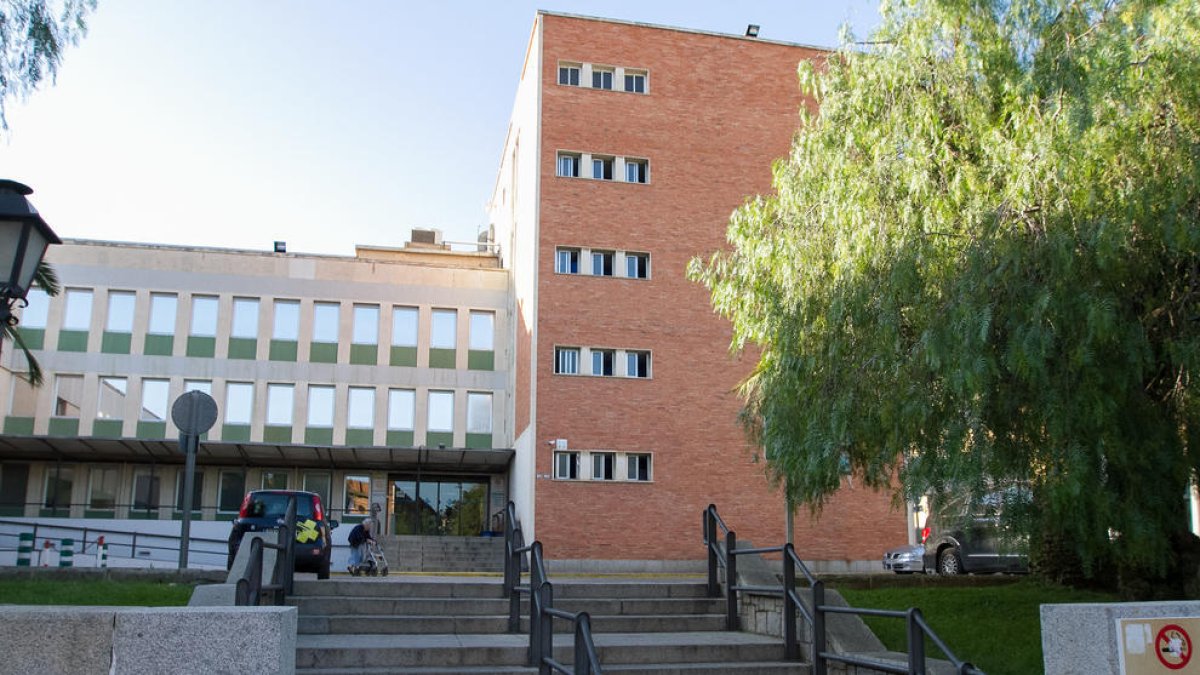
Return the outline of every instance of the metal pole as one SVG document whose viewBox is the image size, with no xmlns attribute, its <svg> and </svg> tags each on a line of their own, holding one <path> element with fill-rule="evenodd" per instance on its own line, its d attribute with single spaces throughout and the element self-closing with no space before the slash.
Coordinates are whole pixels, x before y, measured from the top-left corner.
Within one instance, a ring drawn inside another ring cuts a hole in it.
<svg viewBox="0 0 1200 675">
<path fill-rule="evenodd" d="M 909 662 L 909 674 L 914 675 L 926 675 L 926 670 L 924 647 L 924 634 L 919 624 L 921 613 L 919 609 L 914 607 L 909 610 L 907 618 Z"/>
<path fill-rule="evenodd" d="M 181 434 L 180 443 L 184 450 L 186 456 L 183 507 L 179 559 L 179 569 L 186 569 L 188 565 L 188 558 L 190 539 L 190 530 L 193 501 L 194 479 L 196 447 L 198 443 L 198 435 Z"/>
<path fill-rule="evenodd" d="M 827 661 L 823 654 L 826 650 L 825 612 L 823 608 L 825 603 L 824 582 L 817 579 L 811 586 L 813 623 L 813 649 L 812 660 L 813 666 L 812 675 L 826 675 L 828 667 Z"/>
<path fill-rule="evenodd" d="M 714 506 L 710 505 L 704 512 L 704 534 L 707 547 L 708 570 L 707 591 L 709 597 L 719 597 L 718 568 L 718 559 L 716 549 L 716 530 L 715 517 L 713 513 Z"/>
<path fill-rule="evenodd" d="M 726 534 L 726 585 L 727 605 L 726 630 L 733 631 L 739 630 L 737 598 L 737 592 L 736 588 L 737 582 L 736 556 L 734 552 L 736 548 L 736 533 L 731 531 Z"/>
<path fill-rule="evenodd" d="M 786 660 L 799 660 L 799 653 L 796 632 L 796 602 L 793 596 L 795 589 L 795 565 L 792 557 L 793 549 L 791 542 L 784 545 L 783 560 L 783 577 L 784 607 L 783 623 Z"/>
</svg>

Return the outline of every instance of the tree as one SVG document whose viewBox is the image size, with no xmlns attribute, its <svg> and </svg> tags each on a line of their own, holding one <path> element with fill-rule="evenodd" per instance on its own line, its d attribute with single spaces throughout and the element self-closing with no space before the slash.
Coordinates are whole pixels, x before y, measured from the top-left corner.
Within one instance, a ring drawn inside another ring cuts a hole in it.
<svg viewBox="0 0 1200 675">
<path fill-rule="evenodd" d="M 32 386 L 40 386 L 43 382 L 43 375 L 40 365 L 29 349 L 17 327 L 4 322 L 0 322 L 0 345 L 5 340 L 9 340 L 19 348 L 26 361 L 28 368 L 26 377 Z M 39 264 L 35 274 L 33 282 L 35 286 L 43 290 L 49 296 L 56 296 L 62 290 L 56 273 L 51 265 L 43 260 Z"/>
<path fill-rule="evenodd" d="M 13 100 L 20 100 L 37 89 L 47 77 L 53 82 L 67 46 L 76 44 L 86 32 L 86 16 L 96 7 L 96 0 L 0 0 L 0 127 L 7 131 L 6 105 Z"/>
<path fill-rule="evenodd" d="M 819 115 L 804 114 L 789 157 L 774 164 L 774 194 L 753 199 L 733 213 L 727 235 L 732 249 L 689 264 L 689 276 L 711 289 L 713 307 L 733 322 L 733 349 L 761 344 L 763 356 L 743 386 L 743 421 L 792 499 L 818 507 L 838 486 L 845 463 L 871 485 L 900 488 L 909 497 L 964 486 L 978 493 L 997 485 L 1028 485 L 1034 505 L 1018 524 L 1031 534 L 1067 543 L 1089 572 L 1108 562 L 1145 579 L 1167 571 L 1173 534 L 1186 530 L 1185 493 L 1200 464 L 1197 381 L 1200 345 L 1200 5 L 1192 0 L 893 0 L 882 5 L 883 23 L 866 51 L 845 47 L 818 66 L 801 64 L 799 85 L 819 103 Z"/>
</svg>

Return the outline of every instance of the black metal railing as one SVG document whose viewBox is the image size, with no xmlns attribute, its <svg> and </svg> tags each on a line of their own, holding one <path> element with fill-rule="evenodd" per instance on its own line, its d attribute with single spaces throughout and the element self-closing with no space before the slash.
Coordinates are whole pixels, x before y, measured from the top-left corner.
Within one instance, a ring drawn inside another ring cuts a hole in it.
<svg viewBox="0 0 1200 675">
<path fill-rule="evenodd" d="M 173 562 L 179 551 L 181 536 L 176 534 L 141 532 L 109 528 L 88 527 L 23 520 L 0 519 L 0 529 L 10 531 L 0 531 L 0 551 L 7 552 L 18 550 L 19 534 L 30 533 L 35 542 L 39 539 L 51 541 L 68 537 L 76 539 L 80 544 L 77 554 L 95 553 L 102 539 L 108 550 L 108 559 L 121 558 L 144 561 L 151 559 L 160 562 Z M 194 555 L 210 556 L 211 565 L 223 565 L 227 555 L 228 543 L 226 539 L 219 539 L 191 536 L 188 541 Z M 35 553 L 40 549 L 35 546 Z"/>
<path fill-rule="evenodd" d="M 539 675 L 549 675 L 552 671 L 569 675 L 603 675 L 591 630 L 590 617 L 587 612 L 574 613 L 553 608 L 553 586 L 547 577 L 541 543 L 537 540 L 525 547 L 523 533 L 516 518 L 514 502 L 509 501 L 506 509 L 505 534 L 504 592 L 510 603 L 508 630 L 512 633 L 520 632 L 520 609 L 522 594 L 530 595 L 530 634 L 529 665 L 538 668 Z M 553 659 L 553 619 L 572 621 L 574 637 L 574 670 Z M 529 584 L 521 584 L 521 572 L 528 552 Z"/>
<path fill-rule="evenodd" d="M 824 582 L 814 576 L 796 553 L 791 542 L 778 547 L 738 549 L 736 535 L 721 518 L 714 504 L 704 509 L 702 530 L 708 558 L 708 592 L 710 597 L 721 596 L 718 575 L 720 567 L 725 570 L 726 630 L 740 630 L 738 592 L 747 592 L 782 597 L 784 602 L 783 626 L 786 660 L 798 660 L 802 658 L 798 637 L 797 612 L 809 625 L 813 675 L 826 675 L 831 661 L 869 668 L 877 671 L 907 675 L 926 675 L 925 638 L 929 639 L 953 665 L 959 675 L 986 675 L 970 663 L 957 658 L 944 642 L 925 621 L 919 609 L 913 608 L 903 611 L 834 606 L 826 604 Z M 907 664 L 903 666 L 849 653 L 834 653 L 828 649 L 827 614 L 844 614 L 905 619 L 907 623 Z M 738 584 L 737 556 L 778 553 L 782 554 L 782 588 Z M 804 603 L 797 589 L 797 570 L 807 583 L 812 597 L 810 606 Z M 718 528 L 723 536 L 723 541 L 718 536 Z"/>
<path fill-rule="evenodd" d="M 287 596 L 294 592 L 294 540 L 296 528 L 296 497 L 290 494 L 287 508 L 277 530 L 277 539 L 275 544 L 264 543 L 262 538 L 252 537 L 250 541 L 250 558 L 241 578 L 236 583 L 235 604 L 239 606 L 260 606 L 263 594 L 270 594 L 275 605 L 283 605 Z M 277 551 L 275 560 L 273 577 L 274 583 L 263 584 L 264 548 L 270 548 Z"/>
</svg>

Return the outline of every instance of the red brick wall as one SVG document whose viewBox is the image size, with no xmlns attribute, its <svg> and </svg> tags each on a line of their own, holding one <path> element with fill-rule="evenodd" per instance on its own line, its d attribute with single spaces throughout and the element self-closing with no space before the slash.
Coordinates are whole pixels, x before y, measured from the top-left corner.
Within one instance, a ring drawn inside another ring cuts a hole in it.
<svg viewBox="0 0 1200 675">
<path fill-rule="evenodd" d="M 755 362 L 749 355 L 736 359 L 729 356 L 730 325 L 712 313 L 706 289 L 684 278 L 688 259 L 721 248 L 730 212 L 750 195 L 771 190 L 771 161 L 787 154 L 801 103 L 795 73 L 799 59 L 820 57 L 820 51 L 761 42 L 555 16 L 544 16 L 538 339 L 537 473 L 553 473 L 551 439 L 567 438 L 571 449 L 653 452 L 653 483 L 536 481 L 537 535 L 551 558 L 700 559 L 700 513 L 712 501 L 741 538 L 763 545 L 782 543 L 785 533 L 784 505 L 746 444 L 736 418 L 740 405 L 734 390 Z M 890 497 L 857 488 L 838 495 L 815 526 L 804 511 L 795 520 L 803 557 L 825 559 L 876 559 L 885 548 L 905 541 L 904 516 L 889 509 Z M 652 350 L 652 380 L 553 375 L 554 345 L 643 349 Z M 651 252 L 650 281 L 555 274 L 554 247 L 564 245 Z M 558 149 L 650 158 L 650 185 L 556 177 Z M 649 96 L 556 85 L 558 60 L 648 69 Z"/>
</svg>

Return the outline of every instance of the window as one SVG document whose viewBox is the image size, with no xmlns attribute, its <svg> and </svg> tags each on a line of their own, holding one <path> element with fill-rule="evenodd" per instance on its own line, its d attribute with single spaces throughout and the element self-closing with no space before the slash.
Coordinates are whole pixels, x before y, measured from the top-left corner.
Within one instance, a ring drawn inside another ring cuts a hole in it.
<svg viewBox="0 0 1200 675">
<path fill-rule="evenodd" d="M 46 475 L 44 499 L 44 507 L 50 509 L 69 509 L 71 502 L 71 495 L 73 488 L 73 467 L 66 467 L 56 464 L 51 468 L 47 468 Z"/>
<path fill-rule="evenodd" d="M 201 512 L 203 489 L 203 479 L 204 475 L 202 470 L 198 469 L 193 474 L 194 478 L 191 507 L 193 512 Z M 175 507 L 177 511 L 184 511 L 185 483 L 186 471 L 182 469 L 177 472 L 176 497 L 176 503 Z"/>
<path fill-rule="evenodd" d="M 334 418 L 335 388 L 332 386 L 310 385 L 308 393 L 307 427 L 333 428 Z"/>
<path fill-rule="evenodd" d="M 225 424 L 238 425 L 250 425 L 253 411 L 253 384 L 247 383 L 229 382 L 226 387 L 226 403 L 224 407 L 225 419 Z"/>
<path fill-rule="evenodd" d="M 116 467 L 95 467 L 90 470 L 89 508 L 93 510 L 111 510 L 115 509 L 120 479 L 120 470 Z"/>
<path fill-rule="evenodd" d="M 157 335 L 173 335 L 175 331 L 177 308 L 177 297 L 172 294 L 151 294 L 150 314 L 148 332 Z"/>
<path fill-rule="evenodd" d="M 41 329 L 46 327 L 48 317 L 49 297 L 41 288 L 30 288 L 26 296 L 27 305 L 21 310 L 20 326 L 27 329 Z"/>
<path fill-rule="evenodd" d="M 558 71 L 558 84 L 570 86 L 580 86 L 580 64 L 569 63 L 567 64 L 560 64 Z"/>
<path fill-rule="evenodd" d="M 430 391 L 428 395 L 428 411 L 427 430 L 433 432 L 452 432 L 454 415 L 454 393 L 449 391 Z"/>
<path fill-rule="evenodd" d="M 626 456 L 627 464 L 627 479 L 633 481 L 647 481 L 651 480 L 651 455 L 647 454 L 629 454 Z"/>
<path fill-rule="evenodd" d="M 57 375 L 55 382 L 55 403 L 53 417 L 74 418 L 79 418 L 83 391 L 83 377 L 78 375 Z"/>
<path fill-rule="evenodd" d="M 615 353 L 611 350 L 601 350 L 591 349 L 592 367 L 591 374 L 598 376 L 612 376 L 614 363 Z"/>
<path fill-rule="evenodd" d="M 204 337 L 212 337 L 216 336 L 218 304 L 218 298 L 211 296 L 192 296 L 192 319 L 190 335 Z"/>
<path fill-rule="evenodd" d="M 613 265 L 614 256 L 613 252 L 603 251 L 593 251 L 591 255 L 592 259 L 592 267 L 591 274 L 597 276 L 614 276 Z"/>
<path fill-rule="evenodd" d="M 245 474 L 240 471 L 222 471 L 219 476 L 218 513 L 235 513 L 239 511 L 241 503 L 246 492 L 245 487 Z"/>
<path fill-rule="evenodd" d="M 92 303 L 92 290 L 68 289 L 66 293 L 66 308 L 62 328 L 66 330 L 87 331 L 90 326 Z"/>
<path fill-rule="evenodd" d="M 411 390 L 401 389 L 390 389 L 388 396 L 388 429 L 410 431 L 414 428 L 415 392 Z"/>
<path fill-rule="evenodd" d="M 289 473 L 284 470 L 263 470 L 261 478 L 261 488 L 271 490 L 285 490 L 289 489 Z"/>
<path fill-rule="evenodd" d="M 274 300 L 274 314 L 272 338 L 281 341 L 294 341 L 298 340 L 299 316 L 299 302 L 290 300 Z"/>
<path fill-rule="evenodd" d="M 392 345 L 396 346 L 417 347 L 418 322 L 418 310 L 414 307 L 393 307 L 393 316 Z"/>
<path fill-rule="evenodd" d="M 624 91 L 635 93 L 645 93 L 646 89 L 646 73 L 639 71 L 633 71 L 626 69 L 624 80 Z"/>
<path fill-rule="evenodd" d="M 369 511 L 370 481 L 369 476 L 361 475 L 346 475 L 344 481 L 345 488 L 344 509 L 344 516 L 350 516 L 367 515 Z"/>
<path fill-rule="evenodd" d="M 134 476 L 132 495 L 132 509 L 137 510 L 157 510 L 160 503 L 160 477 L 147 473 L 140 473 Z"/>
<path fill-rule="evenodd" d="M 375 390 L 371 388 L 359 387 L 349 387 L 347 425 L 350 428 L 363 429 L 370 429 L 374 427 Z"/>
<path fill-rule="evenodd" d="M 581 160 L 581 156 L 577 154 L 565 153 L 559 153 L 557 165 L 558 175 L 562 177 L 579 177 L 579 165 Z"/>
<path fill-rule="evenodd" d="M 135 293 L 127 291 L 110 291 L 108 295 L 108 307 L 105 330 L 114 333 L 132 333 L 135 302 Z"/>
<path fill-rule="evenodd" d="M 592 178 L 602 180 L 613 180 L 613 158 L 609 157 L 598 157 L 594 156 L 592 160 Z"/>
<path fill-rule="evenodd" d="M 613 77 L 614 73 L 613 70 L 594 67 L 592 73 L 592 87 L 598 89 L 611 90 L 613 87 Z"/>
<path fill-rule="evenodd" d="M 626 374 L 628 377 L 641 378 L 648 378 L 650 375 L 650 356 L 649 352 L 637 351 L 626 351 Z"/>
<path fill-rule="evenodd" d="M 579 261 L 580 251 L 576 249 L 570 249 L 558 248 L 556 256 L 556 272 L 563 274 L 579 274 Z"/>
<path fill-rule="evenodd" d="M 579 453 L 575 452 L 555 452 L 554 457 L 555 472 L 554 475 L 555 479 L 576 480 L 579 478 Z"/>
<path fill-rule="evenodd" d="M 16 417 L 36 417 L 37 397 L 37 391 L 24 376 L 16 375 L 12 379 L 9 415 Z"/>
<path fill-rule="evenodd" d="M 615 453 L 591 453 L 592 467 L 592 474 L 591 476 L 593 480 L 614 480 Z"/>
<path fill-rule="evenodd" d="M 101 377 L 99 381 L 99 394 L 97 404 L 97 418 L 102 419 L 120 420 L 124 418 L 125 405 L 127 398 L 127 379 L 123 377 Z"/>
<path fill-rule="evenodd" d="M 353 344 L 378 345 L 379 323 L 379 305 L 353 305 L 353 333 L 352 340 Z"/>
<path fill-rule="evenodd" d="M 625 253 L 626 274 L 627 278 L 646 279 L 649 275 L 649 254 L 645 253 Z"/>
<path fill-rule="evenodd" d="M 492 393 L 476 393 L 472 392 L 467 395 L 467 433 L 489 434 L 492 432 Z"/>
<path fill-rule="evenodd" d="M 167 420 L 169 381 L 161 379 L 147 379 L 142 381 L 142 403 L 139 419 L 143 421 L 160 422 Z"/>
<path fill-rule="evenodd" d="M 574 375 L 579 373 L 579 362 L 580 350 L 577 348 L 558 347 L 555 351 L 555 374 L 563 374 Z"/>
<path fill-rule="evenodd" d="M 303 475 L 303 490 L 315 493 L 320 496 L 322 505 L 330 505 L 331 476 L 329 473 L 321 472 L 305 472 Z"/>
<path fill-rule="evenodd" d="M 338 342 L 339 324 L 339 307 L 338 303 L 316 302 L 314 306 L 313 331 L 312 341 L 320 343 L 334 343 Z"/>
<path fill-rule="evenodd" d="M 257 338 L 259 318 L 259 300 L 252 298 L 233 298 L 233 313 L 231 329 L 231 337 L 253 339 Z"/>
<path fill-rule="evenodd" d="M 212 390 L 212 386 L 211 381 L 203 380 L 185 380 L 184 385 L 184 392 L 198 391 L 211 396 Z"/>
<path fill-rule="evenodd" d="M 289 426 L 293 423 L 294 386 L 290 384 L 267 384 L 267 418 L 266 422 L 268 425 Z"/>
<path fill-rule="evenodd" d="M 438 349 L 456 349 L 456 334 L 457 310 L 444 310 L 434 309 L 431 315 L 432 319 L 430 347 Z"/>
<path fill-rule="evenodd" d="M 471 311 L 470 315 L 469 334 L 469 350 L 492 351 L 494 347 L 494 312 L 487 312 Z"/>
<path fill-rule="evenodd" d="M 648 183 L 648 162 L 645 160 L 625 159 L 625 164 L 626 174 L 625 181 L 633 183 Z"/>
</svg>

